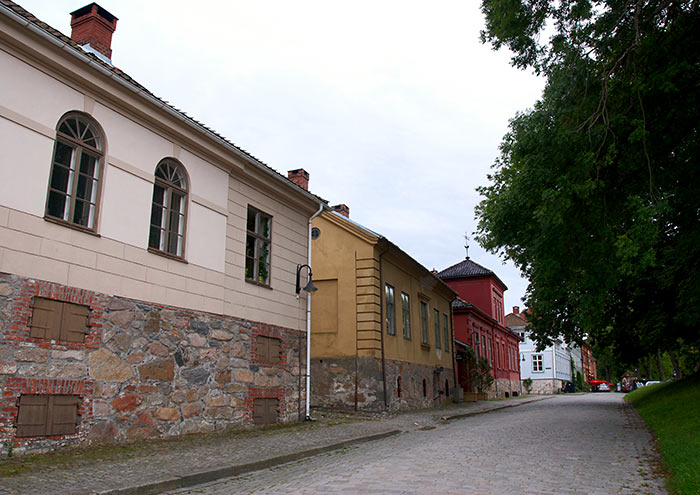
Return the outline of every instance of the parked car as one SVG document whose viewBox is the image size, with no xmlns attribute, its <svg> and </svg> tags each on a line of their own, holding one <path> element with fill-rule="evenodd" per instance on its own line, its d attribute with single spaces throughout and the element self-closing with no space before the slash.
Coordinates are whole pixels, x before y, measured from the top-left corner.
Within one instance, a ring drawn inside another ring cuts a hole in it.
<svg viewBox="0 0 700 495">
<path fill-rule="evenodd" d="M 656 380 L 650 380 L 646 382 L 645 385 L 646 386 L 662 383 L 660 381 Z"/>
</svg>

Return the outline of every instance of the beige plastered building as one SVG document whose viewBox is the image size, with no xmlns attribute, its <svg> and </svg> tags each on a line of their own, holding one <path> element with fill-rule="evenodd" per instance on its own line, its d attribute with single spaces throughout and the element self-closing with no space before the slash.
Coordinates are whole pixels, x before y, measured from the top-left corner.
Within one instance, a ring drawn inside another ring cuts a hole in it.
<svg viewBox="0 0 700 495">
<path fill-rule="evenodd" d="M 15 453 L 92 441 L 120 441 L 129 438 L 163 436 L 303 418 L 305 360 L 306 296 L 295 294 L 296 267 L 308 261 L 310 218 L 324 202 L 217 134 L 160 99 L 111 64 L 109 43 L 118 19 L 94 3 L 73 13 L 73 34 L 88 32 L 88 38 L 72 39 L 56 31 L 13 2 L 2 0 L 0 7 L 0 192 L 0 389 L 7 391 L 0 405 L 0 445 L 14 445 Z M 61 417 L 38 418 L 47 404 L 61 410 Z M 68 311 L 78 315 L 65 324 Z"/>
</svg>

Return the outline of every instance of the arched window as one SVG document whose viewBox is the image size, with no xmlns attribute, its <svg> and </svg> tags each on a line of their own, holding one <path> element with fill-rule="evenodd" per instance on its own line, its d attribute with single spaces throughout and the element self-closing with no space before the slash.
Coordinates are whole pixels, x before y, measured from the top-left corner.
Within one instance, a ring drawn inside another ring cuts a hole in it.
<svg viewBox="0 0 700 495">
<path fill-rule="evenodd" d="M 158 252 L 182 258 L 184 257 L 184 241 L 188 186 L 185 170 L 176 160 L 168 158 L 161 161 L 156 168 L 149 237 L 149 248 Z"/>
<path fill-rule="evenodd" d="M 104 138 L 96 122 L 81 113 L 68 113 L 58 122 L 46 207 L 46 217 L 64 222 L 91 231 L 95 231 L 101 178 L 104 159 Z"/>
</svg>

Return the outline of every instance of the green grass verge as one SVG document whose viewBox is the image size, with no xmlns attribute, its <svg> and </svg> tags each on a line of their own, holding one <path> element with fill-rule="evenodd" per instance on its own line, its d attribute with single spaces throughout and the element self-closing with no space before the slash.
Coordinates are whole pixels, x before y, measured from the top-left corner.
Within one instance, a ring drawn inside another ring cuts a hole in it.
<svg viewBox="0 0 700 495">
<path fill-rule="evenodd" d="M 700 495 L 700 375 L 696 375 L 677 382 L 659 384 L 641 388 L 626 395 L 625 399 L 634 405 L 645 422 L 653 431 L 665 464 L 672 477 L 671 483 L 674 490 L 683 495 Z"/>
</svg>

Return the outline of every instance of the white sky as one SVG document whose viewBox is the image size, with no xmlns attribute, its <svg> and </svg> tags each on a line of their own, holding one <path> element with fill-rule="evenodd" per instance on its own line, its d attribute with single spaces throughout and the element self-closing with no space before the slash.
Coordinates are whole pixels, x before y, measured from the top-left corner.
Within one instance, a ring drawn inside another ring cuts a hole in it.
<svg viewBox="0 0 700 495">
<path fill-rule="evenodd" d="M 464 259 L 464 233 L 475 231 L 474 208 L 480 198 L 474 188 L 485 183 L 510 117 L 531 107 L 542 92 L 543 80 L 509 66 L 509 53 L 493 51 L 478 40 L 484 22 L 476 0 L 422 2 L 416 1 L 262 1 L 102 0 L 98 3 L 119 19 L 112 44 L 114 64 L 158 96 L 197 119 L 282 173 L 303 166 L 310 174 L 310 190 L 334 204 L 346 203 L 354 220 L 385 236 L 429 269 L 441 270 Z M 509 288 L 505 295 L 506 313 L 521 302 L 527 283 L 510 263 L 505 264 L 470 241 L 470 258 L 495 272 Z M 86 0 L 16 0 L 34 15 L 69 36 L 70 12 L 90 3 Z"/>
</svg>

